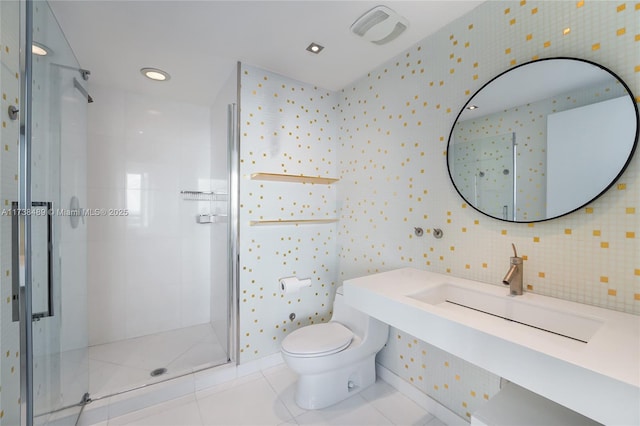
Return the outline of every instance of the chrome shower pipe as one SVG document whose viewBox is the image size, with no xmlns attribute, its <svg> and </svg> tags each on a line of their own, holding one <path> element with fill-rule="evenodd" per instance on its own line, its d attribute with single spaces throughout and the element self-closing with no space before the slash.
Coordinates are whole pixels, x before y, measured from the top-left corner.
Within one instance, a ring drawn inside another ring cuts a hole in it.
<svg viewBox="0 0 640 426">
<path fill-rule="evenodd" d="M 89 70 L 77 67 L 73 67 L 68 65 L 55 63 L 50 64 L 53 65 L 63 68 L 79 72 L 81 76 L 84 81 L 88 81 L 91 73 L 91 71 Z"/>
</svg>

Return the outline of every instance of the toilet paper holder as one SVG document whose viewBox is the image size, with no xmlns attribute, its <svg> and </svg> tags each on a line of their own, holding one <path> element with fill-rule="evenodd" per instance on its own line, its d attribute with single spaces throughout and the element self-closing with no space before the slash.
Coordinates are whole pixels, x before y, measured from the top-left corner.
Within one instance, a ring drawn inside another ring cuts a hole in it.
<svg viewBox="0 0 640 426">
<path fill-rule="evenodd" d="M 287 277 L 283 277 L 278 280 L 280 291 L 285 294 L 290 293 L 296 293 L 300 291 L 304 287 L 311 287 L 311 278 L 306 278 L 300 279 L 295 276 L 291 276 Z"/>
</svg>

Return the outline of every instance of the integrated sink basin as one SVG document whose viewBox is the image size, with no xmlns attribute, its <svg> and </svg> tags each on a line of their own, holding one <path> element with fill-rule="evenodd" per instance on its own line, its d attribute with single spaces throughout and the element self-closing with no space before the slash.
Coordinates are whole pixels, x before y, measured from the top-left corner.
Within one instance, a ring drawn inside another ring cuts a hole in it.
<svg viewBox="0 0 640 426">
<path fill-rule="evenodd" d="M 497 296 L 483 291 L 479 291 L 448 283 L 444 283 L 406 297 L 454 312 L 460 312 L 467 316 L 474 315 L 480 319 L 484 316 L 499 318 L 582 342 L 586 344 L 603 325 L 603 320 L 595 317 L 590 317 L 567 311 L 561 311 L 544 306 L 537 305 L 526 301 L 519 296 L 509 296 L 505 290 L 505 296 Z"/>
<path fill-rule="evenodd" d="M 603 424 L 620 425 L 640 425 L 640 361 L 640 316 L 527 292 L 522 295 L 511 296 L 507 287 L 499 283 L 492 284 L 411 268 L 403 268 L 347 280 L 343 282 L 345 302 L 366 314 L 433 346 Z M 389 341 L 391 355 L 407 344 L 399 337 Z M 428 364 L 428 356 L 422 361 Z"/>
</svg>

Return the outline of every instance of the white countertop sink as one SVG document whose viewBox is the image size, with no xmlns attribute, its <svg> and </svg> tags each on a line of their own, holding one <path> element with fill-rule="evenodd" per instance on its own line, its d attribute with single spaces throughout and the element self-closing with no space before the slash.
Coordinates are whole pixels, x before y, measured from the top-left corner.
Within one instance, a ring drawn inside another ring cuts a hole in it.
<svg viewBox="0 0 640 426">
<path fill-rule="evenodd" d="M 615 311 L 525 292 L 523 296 L 510 296 L 508 286 L 495 285 L 409 268 L 405 268 L 344 281 L 345 302 L 368 314 L 437 347 L 595 420 L 609 425 L 640 425 L 640 317 Z"/>
<path fill-rule="evenodd" d="M 485 291 L 470 289 L 457 285 L 444 283 L 407 297 L 453 312 L 458 312 L 463 315 L 486 320 L 486 315 L 509 321 L 568 338 L 587 343 L 603 324 L 602 318 L 582 315 L 571 311 L 562 311 L 538 304 L 517 296 L 506 295 L 504 290 L 499 296 Z"/>
</svg>

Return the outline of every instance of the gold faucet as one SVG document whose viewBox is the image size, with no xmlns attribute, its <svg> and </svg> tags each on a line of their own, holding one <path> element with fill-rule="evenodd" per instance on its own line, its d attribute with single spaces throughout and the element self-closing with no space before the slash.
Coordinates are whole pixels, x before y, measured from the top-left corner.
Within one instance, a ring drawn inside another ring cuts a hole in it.
<svg viewBox="0 0 640 426">
<path fill-rule="evenodd" d="M 512 296 L 519 295 L 523 295 L 523 259 L 520 257 L 518 257 L 515 245 L 512 243 L 514 253 L 514 257 L 510 257 L 510 267 L 507 273 L 503 279 L 503 284 L 510 286 L 510 293 Z"/>
</svg>

